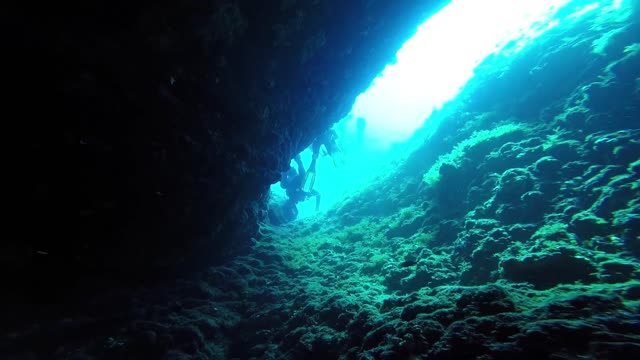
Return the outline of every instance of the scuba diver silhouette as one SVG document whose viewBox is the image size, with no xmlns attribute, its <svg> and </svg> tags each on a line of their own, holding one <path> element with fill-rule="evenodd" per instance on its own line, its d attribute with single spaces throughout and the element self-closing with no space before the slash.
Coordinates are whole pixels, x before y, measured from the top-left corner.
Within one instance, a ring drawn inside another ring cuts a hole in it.
<svg viewBox="0 0 640 360">
<path fill-rule="evenodd" d="M 297 204 L 312 197 L 316 197 L 316 203 L 315 210 L 319 210 L 321 196 L 318 191 L 311 189 L 308 191 L 303 190 L 303 181 L 306 177 L 306 175 L 300 155 L 298 154 L 294 159 L 298 168 L 297 171 L 294 167 L 290 166 L 289 170 L 281 174 L 280 187 L 286 190 L 287 200 L 283 206 L 283 214 L 287 221 L 294 220 L 298 215 Z"/>
<path fill-rule="evenodd" d="M 301 184 L 301 189 L 304 191 L 309 192 L 313 191 L 313 187 L 316 179 L 316 163 L 323 145 L 326 150 L 326 154 L 332 157 L 334 165 L 338 168 L 344 167 L 346 164 L 346 160 L 343 155 L 341 150 L 337 143 L 337 132 L 333 129 L 329 129 L 315 139 L 312 145 L 312 160 L 306 173 L 303 177 L 303 180 Z"/>
</svg>

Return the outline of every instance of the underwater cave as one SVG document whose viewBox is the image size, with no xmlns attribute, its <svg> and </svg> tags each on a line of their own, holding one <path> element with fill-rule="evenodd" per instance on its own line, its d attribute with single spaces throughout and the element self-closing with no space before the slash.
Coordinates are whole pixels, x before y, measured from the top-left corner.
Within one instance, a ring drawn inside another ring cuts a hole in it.
<svg viewBox="0 0 640 360">
<path fill-rule="evenodd" d="M 0 252 L 3 290 L 0 337 L 0 358 L 15 360 L 58 359 L 543 359 L 640 359 L 640 0 L 395 0 L 311 1 L 205 0 L 124 2 L 101 0 L 84 4 L 19 5 L 6 11 L 15 30 L 7 44 L 7 79 L 19 129 L 18 204 Z"/>
</svg>

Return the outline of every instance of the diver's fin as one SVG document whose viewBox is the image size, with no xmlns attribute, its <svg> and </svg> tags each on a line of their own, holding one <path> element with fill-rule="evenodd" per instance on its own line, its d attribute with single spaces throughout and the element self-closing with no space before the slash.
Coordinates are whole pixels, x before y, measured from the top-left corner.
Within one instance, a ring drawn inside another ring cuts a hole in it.
<svg viewBox="0 0 640 360">
<path fill-rule="evenodd" d="M 316 175 L 315 170 L 311 170 L 306 173 L 302 184 L 302 188 L 301 189 L 306 192 L 312 192 L 315 181 Z"/>
<path fill-rule="evenodd" d="M 341 152 L 336 152 L 338 153 L 333 154 L 332 159 L 333 159 L 333 163 L 336 168 L 342 168 L 346 166 L 347 164 L 347 160 L 343 153 Z"/>
</svg>

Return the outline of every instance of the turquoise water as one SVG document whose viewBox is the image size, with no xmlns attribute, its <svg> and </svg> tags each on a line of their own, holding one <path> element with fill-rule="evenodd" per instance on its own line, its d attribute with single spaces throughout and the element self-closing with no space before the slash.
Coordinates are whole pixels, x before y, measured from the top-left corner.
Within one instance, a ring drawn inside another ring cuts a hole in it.
<svg viewBox="0 0 640 360">
<path fill-rule="evenodd" d="M 267 265 L 280 269 L 268 278 L 280 285 L 270 288 L 279 295 L 259 314 L 276 318 L 278 306 L 290 300 L 286 308 L 294 312 L 277 337 L 264 341 L 273 347 L 254 352 L 268 358 L 403 359 L 628 359 L 640 357 L 640 99 L 640 7 L 637 1 L 572 2 L 554 9 L 548 18 L 485 56 L 457 94 L 436 107 L 409 141 L 367 158 L 359 171 L 331 168 L 330 156 L 322 159 L 327 167 L 318 172 L 318 185 L 328 194 L 348 183 L 354 185 L 323 212 L 275 227 L 267 223 L 251 254 L 237 261 L 248 266 L 253 258 L 278 257 Z M 349 127 L 358 116 L 355 106 L 352 117 L 337 126 L 346 142 L 350 139 Z M 371 135 L 362 145 L 382 144 L 381 137 Z M 393 111 L 383 116 L 390 125 L 399 119 Z M 367 122 L 367 131 L 373 132 L 375 121 Z"/>
<path fill-rule="evenodd" d="M 469 80 L 482 71 L 477 66 L 489 56 L 499 54 L 508 58 L 517 54 L 520 50 L 550 29 L 594 12 L 616 12 L 624 5 L 619 1 L 609 2 L 556 0 L 515 2 L 506 0 L 477 1 L 459 0 L 453 2 L 420 26 L 415 36 L 407 41 L 397 54 L 397 61 L 390 65 L 372 82 L 371 87 L 357 98 L 350 113 L 333 126 L 338 135 L 338 144 L 343 150 L 346 166 L 335 167 L 330 156 L 322 156 L 318 162 L 317 178 L 314 187 L 322 196 L 321 211 L 328 209 L 364 186 L 373 178 L 390 170 L 382 165 L 406 152 L 406 143 L 418 128 L 430 129 L 429 117 L 446 103 L 453 101 Z M 316 215 L 315 198 L 298 203 L 298 220 Z M 280 207 L 287 197 L 279 183 L 272 186 L 272 208 Z M 312 153 L 310 147 L 300 154 L 306 168 L 311 163 Z M 357 121 L 366 124 L 359 129 Z M 290 166 L 297 167 L 293 160 Z"/>
</svg>

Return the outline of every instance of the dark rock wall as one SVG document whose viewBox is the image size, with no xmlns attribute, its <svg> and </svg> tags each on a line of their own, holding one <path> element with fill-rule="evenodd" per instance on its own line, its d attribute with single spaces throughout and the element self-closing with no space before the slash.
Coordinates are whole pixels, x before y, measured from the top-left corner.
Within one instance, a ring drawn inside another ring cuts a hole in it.
<svg viewBox="0 0 640 360">
<path fill-rule="evenodd" d="M 416 149 L 377 170 L 383 175 L 350 194 L 324 216 L 278 226 L 263 225 L 249 251 L 217 265 L 159 285 L 135 289 L 114 289 L 84 301 L 48 306 L 4 306 L 0 316 L 0 359 L 354 359 L 475 359 L 625 359 L 640 358 L 640 215 L 640 148 L 638 122 L 640 60 L 637 6 L 626 20 L 615 13 L 593 12 L 552 29 L 516 56 L 489 58 L 457 98 L 429 119 L 430 123 L 415 140 Z M 65 280 L 51 281 L 55 287 Z"/>
<path fill-rule="evenodd" d="M 222 255 L 225 244 L 250 237 L 263 213 L 268 185 L 277 181 L 292 155 L 308 146 L 315 135 L 346 114 L 355 99 L 392 58 L 399 47 L 443 1 L 396 0 L 392 1 L 261 1 L 190 0 L 177 2 L 159 1 L 106 1 L 53 3 L 6 9 L 13 35 L 8 44 L 16 49 L 7 53 L 11 64 L 8 76 L 19 111 L 21 133 L 19 181 L 23 190 L 17 213 L 22 220 L 20 235 L 3 240 L 2 271 L 16 285 L 30 289 L 64 290 L 108 286 L 108 280 L 147 279 L 179 265 L 190 265 Z"/>
</svg>

